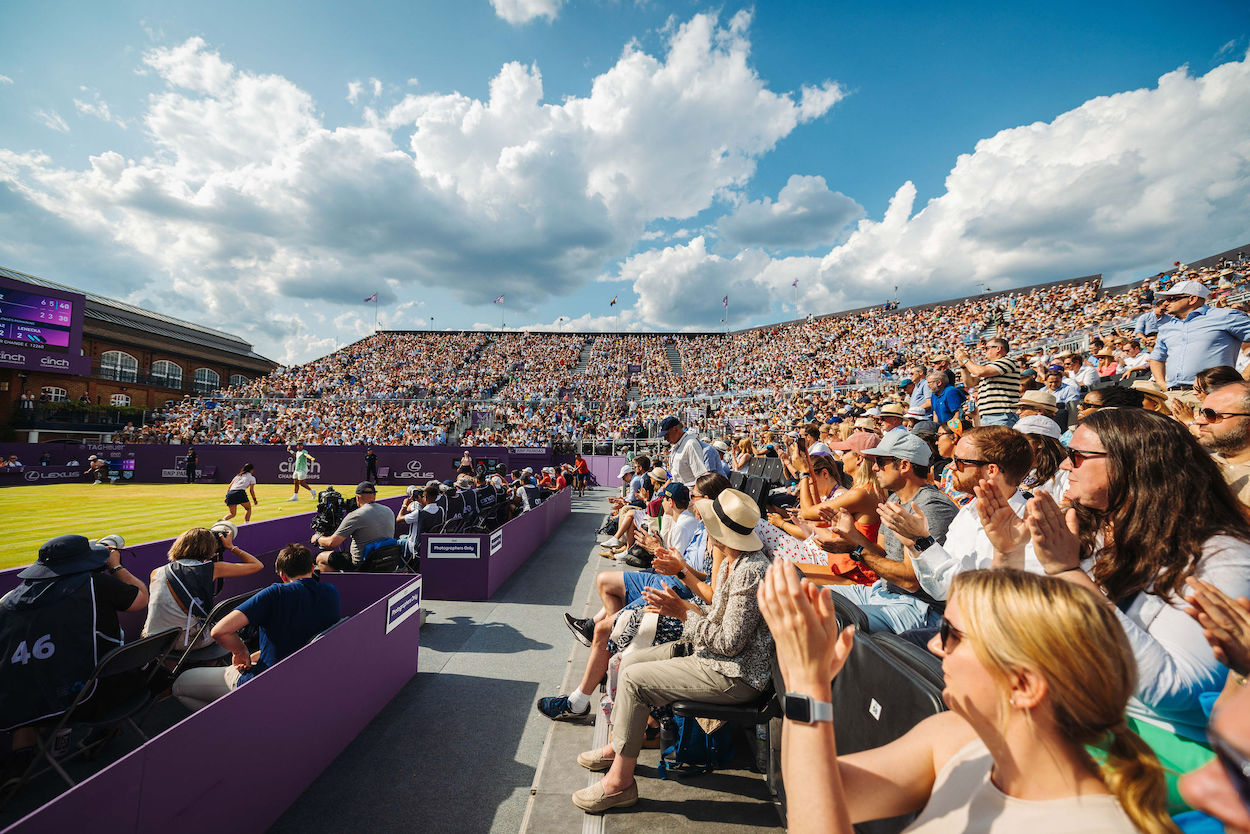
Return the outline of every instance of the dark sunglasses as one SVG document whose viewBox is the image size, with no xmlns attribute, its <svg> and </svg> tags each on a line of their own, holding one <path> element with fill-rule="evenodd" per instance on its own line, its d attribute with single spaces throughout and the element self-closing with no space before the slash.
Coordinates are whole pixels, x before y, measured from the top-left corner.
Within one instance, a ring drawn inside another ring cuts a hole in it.
<svg viewBox="0 0 1250 834">
<path fill-rule="evenodd" d="M 1069 447 L 1066 451 L 1066 455 L 1072 463 L 1074 467 L 1078 467 L 1088 459 L 1102 457 L 1106 457 L 1110 454 L 1106 452 L 1090 451 L 1077 449 Z"/>
<path fill-rule="evenodd" d="M 949 653 L 966 635 L 954 626 L 947 618 L 943 616 L 940 622 L 938 634 L 943 653 Z M 954 642 L 949 642 L 953 636 Z"/>
<path fill-rule="evenodd" d="M 1225 739 L 1208 727 L 1207 736 L 1211 747 L 1237 793 L 1244 807 L 1250 812 L 1250 759 L 1230 745 Z"/>
<path fill-rule="evenodd" d="M 992 462 L 978 459 L 968 459 L 955 456 L 950 460 L 957 470 L 962 472 L 964 466 L 975 466 L 979 467 L 988 465 Z"/>
<path fill-rule="evenodd" d="M 1079 404 L 1079 408 L 1090 409 L 1098 409 L 1104 406 L 1100 403 L 1094 403 L 1083 400 Z"/>
<path fill-rule="evenodd" d="M 1213 409 L 1204 407 L 1196 409 L 1196 413 L 1201 415 L 1207 423 L 1217 423 L 1228 417 L 1243 417 L 1250 416 L 1250 413 L 1234 412 L 1218 412 Z"/>
</svg>

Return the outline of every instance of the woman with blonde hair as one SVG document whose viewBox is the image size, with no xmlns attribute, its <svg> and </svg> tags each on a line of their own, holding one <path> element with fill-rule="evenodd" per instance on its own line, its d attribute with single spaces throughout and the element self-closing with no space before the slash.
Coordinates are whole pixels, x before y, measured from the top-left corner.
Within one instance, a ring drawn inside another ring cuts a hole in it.
<svg viewBox="0 0 1250 834">
<path fill-rule="evenodd" d="M 741 438 L 738 442 L 733 459 L 733 470 L 745 473 L 749 467 L 750 463 L 757 454 L 749 436 Z"/>
<path fill-rule="evenodd" d="M 942 658 L 947 712 L 927 718 L 896 741 L 878 748 L 838 757 L 832 720 L 819 718 L 830 707 L 832 684 L 853 648 L 853 628 L 839 632 L 829 592 L 799 579 L 789 565 L 773 564 L 759 592 L 761 611 L 773 634 L 789 701 L 806 701 L 814 722 L 787 719 L 783 725 L 782 766 L 787 793 L 804 799 L 789 806 L 790 832 L 851 832 L 853 823 L 919 812 L 907 832 L 1065 832 L 1177 832 L 1166 811 L 1167 797 L 1162 769 L 1150 748 L 1125 725 L 1124 714 L 1138 677 L 1130 645 L 1111 608 L 1089 590 L 1058 580 L 1014 570 L 973 570 L 956 575 L 940 630 L 929 647 Z M 1100 765 L 1087 753 L 1087 746 L 1106 744 L 1106 760 Z"/>
</svg>

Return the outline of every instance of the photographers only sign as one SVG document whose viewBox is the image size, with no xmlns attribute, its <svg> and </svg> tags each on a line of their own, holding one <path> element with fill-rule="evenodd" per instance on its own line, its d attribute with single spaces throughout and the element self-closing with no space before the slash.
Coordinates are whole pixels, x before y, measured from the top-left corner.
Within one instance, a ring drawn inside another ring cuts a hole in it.
<svg viewBox="0 0 1250 834">
<path fill-rule="evenodd" d="M 476 559 L 480 558 L 481 541 L 480 537 L 455 537 L 431 536 L 427 542 L 426 557 L 433 559 Z"/>
</svg>

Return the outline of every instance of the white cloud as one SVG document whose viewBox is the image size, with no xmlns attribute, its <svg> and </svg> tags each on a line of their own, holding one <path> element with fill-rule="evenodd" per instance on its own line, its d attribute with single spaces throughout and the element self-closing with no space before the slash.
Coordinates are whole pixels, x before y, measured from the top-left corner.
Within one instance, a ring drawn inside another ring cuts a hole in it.
<svg viewBox="0 0 1250 834">
<path fill-rule="evenodd" d="M 845 225 L 863 215 L 864 210 L 855 200 L 828 188 L 823 177 L 792 175 L 779 193 L 776 201 L 766 198 L 744 204 L 733 214 L 720 219 L 718 228 L 725 239 L 738 245 L 788 249 L 792 248 L 809 249 L 822 245 L 831 245 Z"/>
<path fill-rule="evenodd" d="M 549 22 L 555 19 L 566 0 L 490 0 L 492 6 L 499 17 L 514 25 L 525 24 L 539 17 L 545 17 Z"/>
<path fill-rule="evenodd" d="M 1164 75 L 1156 87 L 1096 98 L 1052 121 L 1011 128 L 979 142 L 971 154 L 961 155 L 946 179 L 946 191 L 913 214 L 916 192 L 910 181 L 899 188 L 881 221 L 863 219 L 845 243 L 831 250 L 822 261 L 823 284 L 811 301 L 833 301 L 849 282 L 855 303 L 872 303 L 890 295 L 896 284 L 907 298 L 945 298 L 973 292 L 978 283 L 991 280 L 995 286 L 1018 285 L 1103 271 L 1107 279 L 1136 277 L 1154 272 L 1179 257 L 1197 257 L 1245 242 L 1250 205 L 1250 58 L 1193 77 L 1183 68 Z"/>
<path fill-rule="evenodd" d="M 124 129 L 127 127 L 125 120 L 111 112 L 109 105 L 101 97 L 99 92 L 83 86 L 80 90 L 89 95 L 89 99 L 74 98 L 73 103 L 79 112 L 116 125 Z"/>
<path fill-rule="evenodd" d="M 0 85 L 12 85 L 14 82 L 12 78 L 6 75 L 0 75 Z"/>
<path fill-rule="evenodd" d="M 40 109 L 35 111 L 35 116 L 46 126 L 53 130 L 65 133 L 69 133 L 69 126 L 61 115 L 54 109 Z"/>
<path fill-rule="evenodd" d="M 348 83 L 347 87 L 348 93 L 346 99 L 349 103 L 355 104 L 357 101 L 363 89 L 363 84 L 358 81 L 353 81 Z"/>
<path fill-rule="evenodd" d="M 0 191 L 10 191 L 16 209 L 148 265 L 129 271 L 125 292 L 111 285 L 92 288 L 172 312 L 195 310 L 197 319 L 251 337 L 262 351 L 284 361 L 308 357 L 313 333 L 340 326 L 367 333 L 373 318 L 357 311 L 335 318 L 344 305 L 358 304 L 362 277 L 386 299 L 450 296 L 463 304 L 484 304 L 503 291 L 518 318 L 543 298 L 569 292 L 630 251 L 649 223 L 690 217 L 737 192 L 752 176 L 758 159 L 802 123 L 821 116 L 841 94 L 831 81 L 799 94 L 770 91 L 749 64 L 748 15 L 739 14 L 721 26 L 714 15 L 699 15 L 669 32 L 666 54 L 656 58 L 632 43 L 585 94 L 546 104 L 539 68 L 511 62 L 499 69 L 485 101 L 458 94 L 410 94 L 393 107 L 364 110 L 359 124 L 330 129 L 309 94 L 281 76 L 255 74 L 231 65 L 199 38 L 146 52 L 143 63 L 165 86 L 149 98 L 142 120 L 150 146 L 136 159 L 101 148 L 81 171 L 60 167 L 42 154 L 0 150 Z M 30 247 L 0 224 L 0 256 Z M 381 79 L 349 84 L 348 99 L 382 91 Z M 50 277 L 68 280 L 90 260 L 68 261 Z"/>
</svg>

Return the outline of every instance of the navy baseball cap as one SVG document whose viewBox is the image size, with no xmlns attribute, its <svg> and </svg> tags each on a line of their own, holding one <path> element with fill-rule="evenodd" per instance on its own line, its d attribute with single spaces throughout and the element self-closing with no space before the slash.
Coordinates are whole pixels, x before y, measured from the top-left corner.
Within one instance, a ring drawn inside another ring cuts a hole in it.
<svg viewBox="0 0 1250 834">
<path fill-rule="evenodd" d="M 690 494 L 688 488 L 680 482 L 670 480 L 659 492 L 660 497 L 668 497 L 679 503 L 688 504 L 690 500 Z"/>
<path fill-rule="evenodd" d="M 681 421 L 675 416 L 669 416 L 664 418 L 660 425 L 660 431 L 665 434 L 672 429 L 682 425 Z"/>
</svg>

